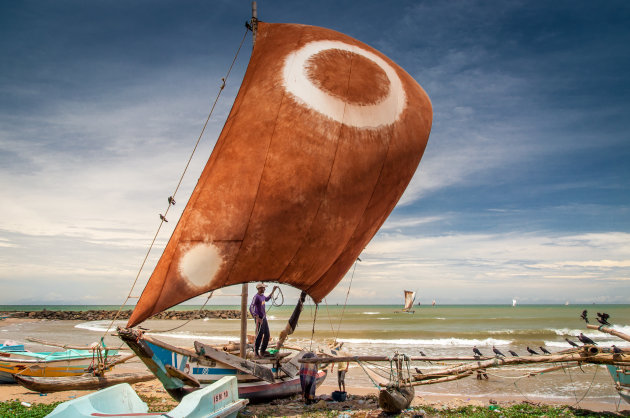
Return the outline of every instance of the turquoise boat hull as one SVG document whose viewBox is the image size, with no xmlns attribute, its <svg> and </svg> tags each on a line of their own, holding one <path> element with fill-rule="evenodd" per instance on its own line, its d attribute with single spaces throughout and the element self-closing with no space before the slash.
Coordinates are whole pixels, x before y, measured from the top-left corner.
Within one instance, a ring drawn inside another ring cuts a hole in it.
<svg viewBox="0 0 630 418">
<path fill-rule="evenodd" d="M 626 367 L 620 367 L 613 365 L 607 365 L 608 370 L 612 377 L 615 382 L 615 386 L 617 390 L 620 395 L 626 402 L 630 403 L 630 368 Z"/>
<path fill-rule="evenodd" d="M 148 407 L 135 392 L 129 384 L 125 383 L 110 387 L 58 405 L 46 418 L 80 418 L 97 416 L 102 417 L 156 417 L 185 418 L 236 417 L 239 411 L 247 405 L 247 399 L 239 399 L 236 377 L 225 377 L 213 384 L 185 396 L 177 407 L 168 412 L 162 412 L 148 413 Z"/>
</svg>

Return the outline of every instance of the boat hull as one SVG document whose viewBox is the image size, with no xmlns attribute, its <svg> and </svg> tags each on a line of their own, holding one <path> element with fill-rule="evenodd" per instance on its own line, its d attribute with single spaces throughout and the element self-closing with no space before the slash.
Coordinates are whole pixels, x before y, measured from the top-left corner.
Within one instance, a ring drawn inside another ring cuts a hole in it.
<svg viewBox="0 0 630 418">
<path fill-rule="evenodd" d="M 615 382 L 615 386 L 620 396 L 628 403 L 630 403 L 630 368 L 626 367 L 620 367 L 613 365 L 607 365 L 608 370 L 612 377 Z"/>
<path fill-rule="evenodd" d="M 284 397 L 288 397 L 301 393 L 301 386 L 299 376 L 276 378 L 275 382 L 267 382 L 220 362 L 214 361 L 203 361 L 204 365 L 190 357 L 144 340 L 140 334 L 135 331 L 127 330 L 120 330 L 119 335 L 147 366 L 151 372 L 155 374 L 172 397 L 178 400 L 196 389 L 191 387 L 186 387 L 181 380 L 172 377 L 168 372 L 168 367 L 176 369 L 190 376 L 199 383 L 200 387 L 206 387 L 225 377 L 235 377 L 238 383 L 238 395 L 254 403 Z M 320 386 L 326 378 L 326 370 L 318 372 L 316 385 Z M 276 369 L 272 368 L 272 373 L 279 373 Z"/>
<path fill-rule="evenodd" d="M 78 350 L 69 350 L 64 352 L 49 352 L 43 353 L 24 351 L 4 351 L 0 352 L 0 383 L 16 383 L 14 375 L 18 374 L 23 376 L 36 377 L 64 377 L 79 376 L 85 373 L 96 361 L 94 354 L 90 351 Z"/>
<path fill-rule="evenodd" d="M 90 366 L 90 362 L 88 362 L 84 359 L 68 360 L 49 362 L 42 361 L 38 362 L 8 361 L 4 359 L 0 361 L 0 383 L 17 383 L 13 375 L 19 375 L 33 377 L 62 377 L 79 376 L 85 373 Z"/>
<path fill-rule="evenodd" d="M 58 405 L 48 417 L 53 418 L 78 418 L 99 416 L 104 417 L 152 417 L 193 418 L 236 417 L 239 410 L 246 406 L 247 400 L 239 399 L 236 393 L 236 381 L 233 377 L 223 379 L 215 384 L 204 389 L 188 395 L 182 401 L 176 408 L 166 413 L 157 412 L 153 413 L 148 412 L 148 407 L 128 384 L 124 383 L 113 386 Z"/>
</svg>

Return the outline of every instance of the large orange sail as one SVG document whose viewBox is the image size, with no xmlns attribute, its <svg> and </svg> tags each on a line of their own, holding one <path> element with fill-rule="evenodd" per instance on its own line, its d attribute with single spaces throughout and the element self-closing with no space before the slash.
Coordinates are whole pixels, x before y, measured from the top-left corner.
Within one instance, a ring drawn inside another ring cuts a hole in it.
<svg viewBox="0 0 630 418">
<path fill-rule="evenodd" d="M 393 209 L 414 174 L 426 146 L 432 122 L 432 108 L 428 96 L 411 76 L 378 51 L 348 36 L 322 28 L 292 24 L 268 24 L 260 22 L 255 47 L 241 87 L 215 148 L 170 239 L 129 320 L 128 327 L 134 326 L 152 315 L 203 293 L 230 285 L 254 281 L 272 281 L 291 285 L 306 292 L 318 303 L 335 287 Z"/>
</svg>

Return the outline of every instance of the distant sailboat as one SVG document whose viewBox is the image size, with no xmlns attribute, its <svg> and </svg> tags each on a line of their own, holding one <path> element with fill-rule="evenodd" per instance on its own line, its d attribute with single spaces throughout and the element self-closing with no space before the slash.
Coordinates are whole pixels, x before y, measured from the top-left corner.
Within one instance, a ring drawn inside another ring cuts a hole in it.
<svg viewBox="0 0 630 418">
<path fill-rule="evenodd" d="M 569 306 L 569 301 L 568 300 L 565 302 L 565 306 Z"/>
<path fill-rule="evenodd" d="M 515 299 L 513 299 L 512 304 L 512 305 L 514 308 L 517 304 L 517 300 Z"/>
<path fill-rule="evenodd" d="M 413 313 L 416 311 L 411 310 L 415 301 L 416 296 L 416 292 L 414 291 L 405 290 L 404 292 L 404 296 L 405 302 L 404 307 L 401 312 L 408 313 Z"/>
</svg>

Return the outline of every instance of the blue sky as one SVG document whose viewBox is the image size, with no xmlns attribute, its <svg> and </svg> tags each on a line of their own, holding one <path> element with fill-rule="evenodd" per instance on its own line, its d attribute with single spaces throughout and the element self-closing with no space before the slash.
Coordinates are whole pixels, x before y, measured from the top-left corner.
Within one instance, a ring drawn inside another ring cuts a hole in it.
<svg viewBox="0 0 630 418">
<path fill-rule="evenodd" d="M 402 201 L 362 255 L 354 274 L 349 303 L 400 303 L 403 289 L 418 290 L 421 303 L 510 303 L 514 297 L 521 303 L 630 303 L 630 116 L 630 4 L 626 1 L 591 2 L 583 1 L 335 1 L 259 1 L 259 19 L 266 21 L 310 24 L 338 30 L 377 48 L 407 70 L 428 92 L 434 107 L 433 128 L 423 160 Z M 163 212 L 241 39 L 250 13 L 250 1 L 77 1 L 5 1 L 0 4 L 0 185 L 3 198 L 0 214 L 0 303 L 120 304 L 127 295 Z M 176 209 L 181 211 L 212 148 L 240 84 L 252 47 L 248 37 L 178 196 Z M 327 298 L 328 303 L 343 303 L 350 275 Z M 138 296 L 159 253 L 155 250 L 133 293 Z M 179 213 L 157 239 L 160 250 L 165 245 Z M 213 303 L 237 303 L 237 297 L 217 297 Z"/>
</svg>

